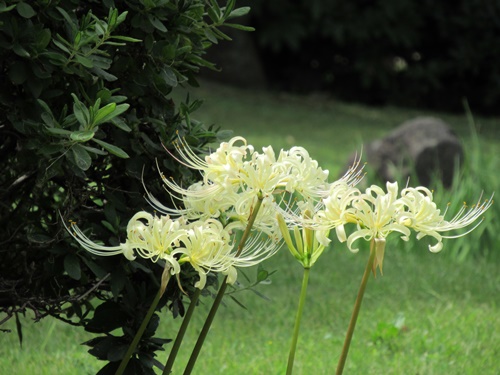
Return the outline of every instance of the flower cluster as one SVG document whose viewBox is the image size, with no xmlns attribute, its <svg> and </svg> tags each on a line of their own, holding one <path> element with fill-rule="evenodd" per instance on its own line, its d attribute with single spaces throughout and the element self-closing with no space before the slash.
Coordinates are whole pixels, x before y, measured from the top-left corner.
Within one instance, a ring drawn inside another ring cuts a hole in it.
<svg viewBox="0 0 500 375">
<path fill-rule="evenodd" d="M 328 231 L 335 228 L 337 237 L 341 243 L 346 241 L 348 248 L 353 252 L 359 251 L 354 246 L 354 242 L 360 239 L 368 241 L 374 240 L 378 242 L 374 268 L 378 266 L 381 271 L 386 237 L 393 232 L 398 232 L 403 240 L 407 241 L 413 229 L 418 240 L 426 236 L 431 236 L 438 242 L 433 245 L 429 245 L 429 251 L 438 252 L 443 248 L 442 238 L 456 238 L 464 235 L 475 229 L 481 221 L 474 223 L 493 203 L 492 197 L 484 201 L 479 200 L 475 205 L 468 207 L 464 204 L 461 210 L 450 220 L 446 219 L 447 209 L 442 213 L 433 200 L 433 193 L 425 187 L 406 187 L 399 193 L 398 183 L 387 182 L 385 191 L 381 187 L 373 185 L 362 191 L 342 180 L 333 183 L 327 195 L 316 207 L 315 214 L 305 218 L 301 213 L 288 214 L 286 217 L 289 224 L 302 226 L 306 228 L 315 229 L 318 242 L 323 246 L 329 245 Z M 475 224 L 464 233 L 453 235 L 445 235 L 441 233 L 459 230 Z M 350 224 L 355 226 L 347 237 L 345 227 Z"/>
<path fill-rule="evenodd" d="M 122 254 L 131 260 L 138 256 L 156 261 L 163 259 L 172 274 L 178 274 L 183 263 L 190 263 L 200 276 L 196 286 L 201 289 L 205 286 L 207 272 L 220 272 L 228 276 L 228 283 L 236 280 L 238 267 L 250 266 L 270 257 L 280 248 L 282 238 L 294 256 L 306 267 L 311 267 L 330 242 L 329 233 L 333 228 L 339 241 L 346 242 L 349 249 L 356 253 L 354 243 L 360 239 L 377 241 L 377 254 L 374 267 L 382 268 L 385 239 L 391 232 L 398 232 L 406 241 L 414 230 L 417 240 L 429 235 L 438 241 L 428 248 L 434 252 L 442 250 L 442 238 L 454 238 L 441 233 L 471 226 L 492 203 L 491 199 L 468 208 L 464 206 L 451 220 L 447 220 L 433 201 L 432 192 L 424 187 L 406 187 L 399 194 L 398 183 L 387 183 L 386 190 L 374 185 L 362 191 L 355 186 L 363 176 L 358 160 L 343 177 L 332 183 L 327 182 L 328 171 L 321 169 L 304 148 L 294 147 L 276 154 L 271 146 L 263 148 L 259 153 L 240 136 L 225 142 L 204 158 L 197 156 L 183 138 L 175 143 L 178 161 L 188 167 L 198 171 L 202 178 L 185 188 L 162 174 L 162 179 L 174 202 L 174 208 L 165 206 L 148 191 L 145 198 L 160 215 L 138 212 L 128 223 L 126 241 L 118 246 L 108 247 L 92 242 L 76 225 L 72 225 L 71 233 L 83 248 L 96 255 L 111 255 Z M 249 240 L 246 247 L 235 246 L 237 233 L 244 231 Z M 289 232 L 294 233 L 294 241 Z"/>
<path fill-rule="evenodd" d="M 189 263 L 198 272 L 200 280 L 194 285 L 200 289 L 205 286 L 207 273 L 213 271 L 227 275 L 227 281 L 232 284 L 237 278 L 237 268 L 252 266 L 273 255 L 281 246 L 281 235 L 276 218 L 276 207 L 287 199 L 292 199 L 295 192 L 307 198 L 319 197 L 327 186 L 328 171 L 322 170 L 303 148 L 295 147 L 288 151 L 281 151 L 277 157 L 271 145 L 258 152 L 241 137 L 236 137 L 227 142 L 222 143 L 218 149 L 203 159 L 197 156 L 181 138 L 175 145 L 179 162 L 200 172 L 200 180 L 185 188 L 162 175 L 162 179 L 171 196 L 179 207 L 171 208 L 164 205 L 147 191 L 147 201 L 161 214 L 153 215 L 146 212 L 139 212 L 130 219 L 127 228 L 127 240 L 118 246 L 103 246 L 92 241 L 73 223 L 69 233 L 88 251 L 99 256 L 122 254 L 131 261 L 137 256 L 156 262 L 160 259 L 165 261 L 171 274 L 179 274 L 182 264 Z M 250 226 L 246 247 L 235 247 L 235 237 Z"/>
<path fill-rule="evenodd" d="M 262 149 L 262 153 L 258 152 L 241 137 L 236 137 L 227 142 L 222 143 L 218 149 L 203 159 L 194 154 L 183 139 L 176 143 L 176 149 L 181 158 L 179 162 L 200 172 L 203 179 L 184 189 L 173 181 L 161 175 L 167 188 L 183 209 L 172 209 L 163 205 L 148 192 L 147 198 L 154 208 L 163 213 L 176 216 L 182 215 L 192 219 L 218 218 L 227 221 L 231 229 L 244 229 L 255 201 L 259 197 L 263 200 L 262 207 L 255 223 L 255 228 L 276 239 L 280 237 L 275 218 L 276 197 L 280 192 L 280 200 L 297 192 L 306 197 L 318 197 L 327 184 L 328 170 L 322 170 L 303 147 L 294 147 L 287 151 L 282 150 L 277 157 L 271 145 Z"/>
</svg>

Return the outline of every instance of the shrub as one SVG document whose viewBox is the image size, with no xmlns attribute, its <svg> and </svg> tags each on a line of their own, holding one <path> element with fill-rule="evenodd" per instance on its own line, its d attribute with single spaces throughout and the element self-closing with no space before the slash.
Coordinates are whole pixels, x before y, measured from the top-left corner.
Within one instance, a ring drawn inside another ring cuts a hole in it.
<svg viewBox="0 0 500 375">
<path fill-rule="evenodd" d="M 66 232 L 61 221 L 76 220 L 92 230 L 91 236 L 110 244 L 118 244 L 127 222 L 134 213 L 149 206 L 143 198 L 142 180 L 147 181 L 148 189 L 157 196 L 163 195 L 157 168 L 175 179 L 188 182 L 191 178 L 190 172 L 166 156 L 165 150 L 177 136 L 183 136 L 193 150 L 203 154 L 208 144 L 225 135 L 212 126 L 208 127 L 190 117 L 201 103 L 187 99 L 177 106 L 171 98 L 172 90 L 181 85 L 197 85 L 196 75 L 201 68 L 215 68 L 203 56 L 207 48 L 221 39 L 230 39 L 218 28 L 224 25 L 246 29 L 226 22 L 246 12 L 246 8 L 234 9 L 235 1 L 231 0 L 222 9 L 215 1 L 189 0 L 114 0 L 94 1 L 62 0 L 56 1 L 38 0 L 34 1 L 0 1 L 0 72 L 2 79 L 0 90 L 0 160 L 2 171 L 0 178 L 0 225 L 0 311 L 7 313 L 5 320 L 30 308 L 37 319 L 50 315 L 74 325 L 84 325 L 87 331 L 106 334 L 88 342 L 94 356 L 110 362 L 101 373 L 112 373 L 132 339 L 158 289 L 163 265 L 137 259 L 131 262 L 121 257 L 97 258 L 82 250 Z M 153 373 L 154 355 L 168 340 L 153 337 L 160 317 L 156 316 L 151 322 L 130 365 L 140 373 Z M 183 314 L 182 293 L 175 283 L 171 283 L 158 307 L 168 306 L 174 316 Z M 198 273 L 185 268 L 181 277 L 181 284 L 188 295 L 194 288 Z M 109 334 L 118 327 L 123 331 L 121 336 Z"/>
</svg>

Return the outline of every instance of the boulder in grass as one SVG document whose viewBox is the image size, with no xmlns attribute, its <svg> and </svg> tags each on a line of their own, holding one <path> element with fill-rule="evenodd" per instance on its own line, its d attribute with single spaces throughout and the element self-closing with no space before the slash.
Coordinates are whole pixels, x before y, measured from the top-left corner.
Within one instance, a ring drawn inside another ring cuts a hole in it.
<svg viewBox="0 0 500 375">
<path fill-rule="evenodd" d="M 464 154 L 461 143 L 448 124 L 438 118 L 430 117 L 419 117 L 403 123 L 383 138 L 370 142 L 364 146 L 364 158 L 368 163 L 369 168 L 373 169 L 380 178 L 385 181 L 395 181 L 416 174 L 421 185 L 428 186 L 433 176 L 438 175 L 446 187 L 451 187 L 454 172 L 463 160 Z"/>
</svg>

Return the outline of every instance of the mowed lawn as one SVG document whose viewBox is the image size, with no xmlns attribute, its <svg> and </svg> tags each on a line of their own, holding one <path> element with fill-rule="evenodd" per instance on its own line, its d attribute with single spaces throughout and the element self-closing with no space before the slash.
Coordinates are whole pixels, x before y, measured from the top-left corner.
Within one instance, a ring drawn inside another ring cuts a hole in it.
<svg viewBox="0 0 500 375">
<path fill-rule="evenodd" d="M 450 255 L 454 242 L 448 239 L 441 254 L 429 253 L 426 241 L 404 244 L 395 235 L 389 238 L 384 265 L 384 277 L 370 278 L 344 374 L 500 374 L 500 258 L 494 254 L 500 249 L 500 236 L 495 236 L 487 257 L 471 255 L 460 261 Z M 465 116 L 430 113 L 423 111 L 389 108 L 372 108 L 359 105 L 340 103 L 324 97 L 314 96 L 307 97 L 238 90 L 212 84 L 204 83 L 193 95 L 205 98 L 206 102 L 194 117 L 208 124 L 214 123 L 245 137 L 258 148 L 272 144 L 275 151 L 297 145 L 305 147 L 334 177 L 339 173 L 351 153 L 360 150 L 362 142 L 381 136 L 405 120 L 421 114 L 439 116 L 452 125 L 467 147 L 471 130 Z M 256 288 L 269 298 L 264 299 L 249 291 L 233 295 L 248 308 L 242 308 L 229 299 L 219 311 L 193 374 L 284 374 L 303 272 L 300 265 L 284 249 L 263 265 L 269 271 L 275 271 L 268 284 Z M 312 269 L 297 351 L 294 374 L 334 374 L 336 365 L 368 253 L 365 247 L 357 254 L 350 253 L 345 245 L 334 242 Z M 13 319 L 0 328 L 11 329 L 12 333 L 0 333 L 0 373 L 23 374 L 94 374 L 103 364 L 86 353 L 87 348 L 79 344 L 93 336 L 80 329 L 49 319 L 33 324 L 29 314 L 23 321 L 23 348 L 19 347 Z M 500 144 L 500 128 L 497 119 L 476 119 L 479 129 L 481 151 L 488 155 L 488 168 L 500 168 L 497 151 Z M 181 374 L 211 302 L 210 298 L 204 298 L 192 321 L 174 369 L 174 374 Z M 158 336 L 174 338 L 181 319 L 172 320 L 167 312 L 163 312 Z M 483 189 L 488 194 L 500 188 L 498 169 L 486 170 L 494 186 L 478 186 L 469 192 L 473 200 Z M 158 360 L 165 362 L 170 348 L 168 344 Z M 245 271 L 253 278 L 256 269 Z"/>
</svg>

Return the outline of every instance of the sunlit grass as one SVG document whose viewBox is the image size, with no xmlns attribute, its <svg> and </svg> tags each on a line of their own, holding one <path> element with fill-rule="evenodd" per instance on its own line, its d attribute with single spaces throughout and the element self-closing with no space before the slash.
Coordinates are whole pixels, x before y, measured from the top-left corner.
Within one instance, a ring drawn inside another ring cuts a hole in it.
<svg viewBox="0 0 500 375">
<path fill-rule="evenodd" d="M 494 374 L 496 370 L 496 356 L 500 352 L 498 327 L 500 318 L 495 296 L 498 291 L 500 280 L 496 265 L 482 261 L 459 264 L 440 254 L 430 254 L 424 246 L 416 247 L 414 253 L 403 253 L 398 248 L 399 241 L 393 239 L 388 244 L 383 276 L 369 282 L 346 368 L 345 374 L 484 374 Z M 301 266 L 285 251 L 266 264 L 269 269 L 279 269 L 272 284 L 258 289 L 271 298 L 270 302 L 258 299 L 252 293 L 239 296 L 247 306 L 249 311 L 242 310 L 233 304 L 221 310 L 197 365 L 199 370 L 223 374 L 284 374 L 301 278 Z M 324 254 L 319 263 L 313 267 L 296 359 L 295 374 L 332 374 L 335 368 L 359 282 L 368 253 L 352 254 L 340 244 Z M 187 355 L 184 351 L 179 359 L 177 371 L 181 370 Z M 193 326 L 200 325 L 203 317 L 199 310 Z M 396 319 L 404 318 L 402 327 L 395 328 Z M 197 333 L 193 328 L 186 348 Z"/>
</svg>

